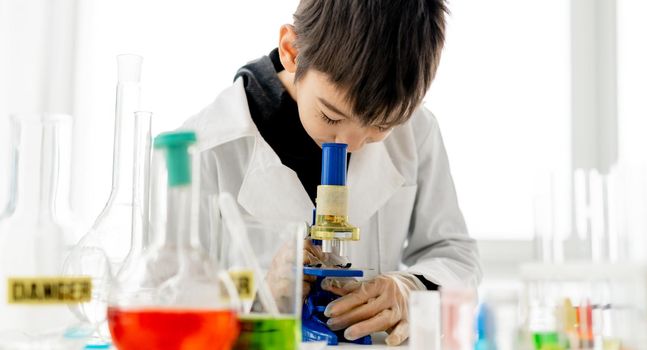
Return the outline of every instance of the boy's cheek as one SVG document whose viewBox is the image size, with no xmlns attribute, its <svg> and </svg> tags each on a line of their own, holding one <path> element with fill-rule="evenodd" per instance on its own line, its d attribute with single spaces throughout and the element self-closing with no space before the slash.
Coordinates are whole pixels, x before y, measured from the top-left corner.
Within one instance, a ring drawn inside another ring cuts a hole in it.
<svg viewBox="0 0 647 350">
<path fill-rule="evenodd" d="M 384 140 L 390 136 L 392 132 L 392 128 L 391 130 L 381 133 L 380 134 L 376 139 L 372 140 L 372 142 L 380 142 Z"/>
</svg>

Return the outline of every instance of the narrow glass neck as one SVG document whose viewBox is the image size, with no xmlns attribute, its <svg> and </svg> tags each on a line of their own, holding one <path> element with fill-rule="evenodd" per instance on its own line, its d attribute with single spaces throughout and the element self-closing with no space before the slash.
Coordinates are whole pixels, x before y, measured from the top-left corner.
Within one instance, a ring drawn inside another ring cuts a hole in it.
<svg viewBox="0 0 647 350">
<path fill-rule="evenodd" d="M 133 191 L 133 175 L 135 131 L 134 112 L 139 108 L 140 96 L 140 84 L 137 82 L 121 82 L 117 84 L 115 116 L 114 142 L 113 159 L 113 174 L 111 200 L 116 202 L 129 203 L 132 201 Z"/>
<path fill-rule="evenodd" d="M 190 185 L 183 185 L 185 186 L 169 187 L 167 195 L 167 211 L 166 242 L 170 244 L 177 244 L 178 248 L 189 248 L 191 245 L 191 235 L 190 230 L 192 186 Z"/>
<path fill-rule="evenodd" d="M 151 112 L 135 112 L 134 147 L 134 164 L 132 200 L 132 209 L 131 252 L 137 252 L 143 249 L 148 243 L 149 217 L 149 185 L 151 138 Z"/>
<path fill-rule="evenodd" d="M 40 222 L 54 221 L 54 206 L 58 181 L 59 159 L 59 135 L 62 122 L 66 119 L 61 116 L 47 115 L 31 115 L 27 116 L 14 116 L 11 121 L 12 127 L 12 148 L 13 172 L 12 176 L 15 180 L 16 192 L 11 197 L 14 202 L 11 206 L 15 209 L 15 215 L 32 219 L 36 219 Z"/>
</svg>

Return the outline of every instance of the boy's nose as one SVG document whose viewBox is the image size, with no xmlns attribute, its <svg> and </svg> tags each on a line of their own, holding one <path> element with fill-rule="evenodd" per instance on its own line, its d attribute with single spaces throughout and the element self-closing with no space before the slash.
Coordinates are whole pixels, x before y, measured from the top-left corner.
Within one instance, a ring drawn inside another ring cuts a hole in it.
<svg viewBox="0 0 647 350">
<path fill-rule="evenodd" d="M 343 143 L 348 145 L 348 149 L 347 147 L 348 152 L 353 152 L 358 150 L 361 149 L 366 142 L 367 137 L 357 136 L 346 136 L 348 137 L 341 136 L 337 136 L 335 140 L 336 143 Z"/>
<path fill-rule="evenodd" d="M 373 128 L 362 128 L 361 130 L 357 130 L 353 132 L 349 132 L 336 135 L 335 140 L 336 143 L 344 143 L 348 145 L 348 152 L 352 152 L 356 151 L 360 149 L 367 143 L 378 142 L 384 139 L 388 133 L 380 132 Z"/>
</svg>

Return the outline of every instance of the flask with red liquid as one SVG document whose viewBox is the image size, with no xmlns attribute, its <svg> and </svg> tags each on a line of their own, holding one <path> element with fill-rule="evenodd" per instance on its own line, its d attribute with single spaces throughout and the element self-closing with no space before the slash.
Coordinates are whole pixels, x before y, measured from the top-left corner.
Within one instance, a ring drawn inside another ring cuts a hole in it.
<svg viewBox="0 0 647 350">
<path fill-rule="evenodd" d="M 108 320 L 113 342 L 119 350 L 141 349 L 145 348 L 163 350 L 227 350 L 231 348 L 239 332 L 236 313 L 237 293 L 226 272 L 220 272 L 200 244 L 197 226 L 197 190 L 192 177 L 198 167 L 197 159 L 192 160 L 192 145 L 197 141 L 193 131 L 179 131 L 160 134 L 154 139 L 154 148 L 152 190 L 150 205 L 150 225 L 143 225 L 148 228 L 149 243 L 140 253 L 127 259 L 112 285 L 109 295 Z M 136 222 L 145 223 L 149 221 L 148 213 L 144 212 Z"/>
</svg>

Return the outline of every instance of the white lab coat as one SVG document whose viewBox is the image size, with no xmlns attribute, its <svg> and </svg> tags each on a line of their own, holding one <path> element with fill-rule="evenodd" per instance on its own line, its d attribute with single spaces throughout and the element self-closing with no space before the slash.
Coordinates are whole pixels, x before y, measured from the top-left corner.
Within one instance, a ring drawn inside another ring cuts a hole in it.
<svg viewBox="0 0 647 350">
<path fill-rule="evenodd" d="M 352 153 L 347 178 L 349 189 L 349 222 L 360 228 L 360 241 L 349 243 L 349 257 L 354 267 L 370 269 L 368 275 L 401 270 L 423 275 L 429 280 L 439 285 L 477 286 L 481 278 L 481 270 L 476 243 L 468 234 L 457 200 L 446 154 L 436 120 L 428 110 L 420 107 L 407 123 L 395 128 L 385 141 L 365 145 L 361 150 Z M 281 163 L 280 159 L 260 134 L 251 118 L 242 80 L 238 79 L 218 96 L 215 101 L 185 123 L 182 128 L 192 129 L 197 132 L 201 157 L 201 191 L 200 228 L 208 228 L 207 196 L 214 193 L 229 192 L 235 197 L 243 210 L 254 217 L 310 222 L 314 205 L 294 171 Z"/>
</svg>

